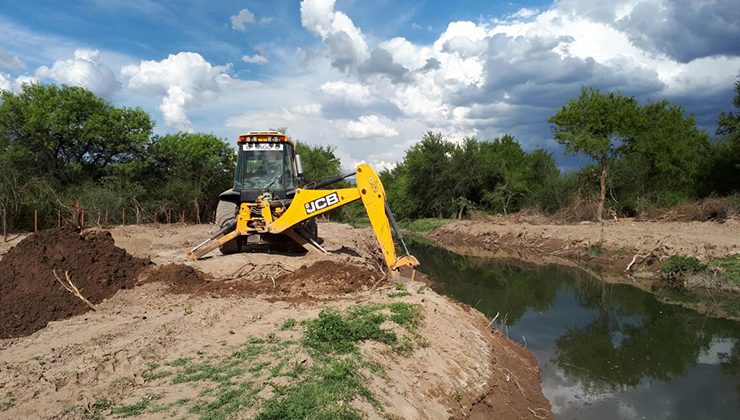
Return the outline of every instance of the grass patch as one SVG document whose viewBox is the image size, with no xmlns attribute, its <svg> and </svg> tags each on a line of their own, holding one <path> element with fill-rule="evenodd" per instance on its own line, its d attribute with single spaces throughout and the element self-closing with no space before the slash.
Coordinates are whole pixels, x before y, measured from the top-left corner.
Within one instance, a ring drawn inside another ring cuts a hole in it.
<svg viewBox="0 0 740 420">
<path fill-rule="evenodd" d="M 276 419 L 362 419 L 362 414 L 348 404 L 359 396 L 378 406 L 377 402 L 371 393 L 363 384 L 365 380 L 359 373 L 358 362 L 354 357 L 334 360 L 311 367 L 303 379 L 292 385 L 280 390 L 280 395 L 265 402 L 260 413 L 255 418 L 261 420 Z"/>
<path fill-rule="evenodd" d="M 342 312 L 330 309 L 323 309 L 315 319 L 303 322 L 304 336 L 300 341 L 279 338 L 272 332 L 263 338 L 253 337 L 230 353 L 220 358 L 179 358 L 163 365 L 151 364 L 142 376 L 149 378 L 169 377 L 172 384 L 190 384 L 200 392 L 197 398 L 179 400 L 168 404 L 152 403 L 157 397 L 148 396 L 134 404 L 109 407 L 109 413 L 124 417 L 135 416 L 147 413 L 169 413 L 174 416 L 185 412 L 203 419 L 226 419 L 247 408 L 257 409 L 256 419 L 346 419 L 363 418 L 364 414 L 352 407 L 352 402 L 359 399 L 369 402 L 382 415 L 382 407 L 365 385 L 370 380 L 363 375 L 384 373 L 382 365 L 365 361 L 359 350 L 359 342 L 371 340 L 388 344 L 391 349 L 401 355 L 411 354 L 417 346 L 423 346 L 424 340 L 416 331 L 422 319 L 420 306 L 399 302 L 389 304 L 374 304 L 358 305 Z M 257 396 L 267 386 L 272 387 L 272 397 L 265 400 Z M 299 323 L 289 318 L 280 329 L 295 328 Z M 384 328 L 386 322 L 394 322 L 401 330 Z M 307 352 L 312 363 L 295 356 Z"/>
<path fill-rule="evenodd" d="M 330 309 L 322 310 L 317 319 L 310 321 L 306 324 L 306 334 L 304 340 L 306 346 L 321 353 L 334 353 L 343 354 L 357 351 L 357 343 L 364 340 L 373 340 L 392 345 L 399 339 L 394 331 L 381 328 L 381 324 L 386 321 L 392 321 L 403 327 L 412 328 L 418 326 L 422 317 L 420 308 L 408 303 L 396 302 L 387 305 L 377 304 L 359 305 L 351 309 L 345 314 Z M 390 314 L 386 313 L 385 309 L 390 309 Z"/>
<path fill-rule="evenodd" d="M 128 405 L 114 406 L 110 408 L 110 413 L 122 417 L 128 417 L 139 416 L 143 414 L 149 407 L 152 401 L 156 400 L 161 399 L 161 396 L 155 395 L 150 396 L 146 396 L 136 403 Z"/>
<path fill-rule="evenodd" d="M 413 232 L 427 232 L 436 229 L 449 223 L 449 220 L 432 218 L 424 218 L 407 221 L 403 221 L 398 224 L 401 229 Z"/>
<path fill-rule="evenodd" d="M 669 286 L 680 289 L 684 288 L 685 280 L 691 275 L 698 275 L 711 280 L 706 283 L 708 289 L 722 288 L 722 284 L 728 285 L 740 286 L 740 255 L 730 255 L 714 258 L 707 263 L 703 263 L 693 256 L 673 255 L 664 261 L 660 271 L 661 277 Z"/>
<path fill-rule="evenodd" d="M 591 257 L 596 257 L 601 255 L 604 253 L 604 249 L 601 246 L 597 245 L 593 245 L 589 247 L 588 252 L 588 256 Z"/>
<path fill-rule="evenodd" d="M 5 397 L 6 398 L 4 401 L 0 401 L 0 412 L 5 411 L 15 406 L 15 400 L 12 391 L 7 391 Z"/>
<path fill-rule="evenodd" d="M 709 266 L 716 269 L 719 273 L 721 277 L 734 284 L 740 285 L 740 255 L 730 255 L 722 257 L 714 258 L 709 262 Z"/>
<path fill-rule="evenodd" d="M 704 270 L 706 266 L 700 262 L 696 257 L 680 255 L 676 254 L 671 256 L 664 261 L 660 271 L 663 278 L 677 277 L 682 275 L 696 273 Z"/>
<path fill-rule="evenodd" d="M 389 297 L 393 298 L 397 298 L 401 297 L 410 296 L 411 294 L 407 289 L 405 285 L 404 284 L 399 282 L 395 284 L 395 290 L 397 291 L 388 294 Z"/>
<path fill-rule="evenodd" d="M 290 318 L 286 320 L 285 320 L 281 327 L 281 330 L 289 330 L 293 328 L 297 325 L 297 321 L 294 319 Z"/>
</svg>

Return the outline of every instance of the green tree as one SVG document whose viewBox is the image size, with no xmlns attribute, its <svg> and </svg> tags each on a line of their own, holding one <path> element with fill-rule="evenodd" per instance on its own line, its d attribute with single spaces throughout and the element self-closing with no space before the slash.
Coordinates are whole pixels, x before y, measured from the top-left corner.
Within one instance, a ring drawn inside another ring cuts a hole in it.
<svg viewBox="0 0 740 420">
<path fill-rule="evenodd" d="M 455 193 L 454 189 L 455 177 L 452 173 L 450 164 L 455 147 L 452 143 L 445 140 L 440 133 L 434 133 L 429 131 L 422 138 L 420 142 L 410 148 L 406 153 L 404 163 L 408 171 L 408 191 L 410 196 L 419 212 L 416 216 L 421 217 L 429 216 L 444 217 L 453 213 L 455 209 Z"/>
<path fill-rule="evenodd" d="M 724 194 L 730 194 L 740 191 L 740 79 L 735 81 L 735 95 L 732 102 L 735 111 L 722 112 L 718 117 L 716 134 L 720 136 L 719 140 L 712 143 L 704 183 L 704 196 L 711 193 Z"/>
<path fill-rule="evenodd" d="M 142 154 L 150 137 L 153 124 L 148 114 L 138 108 L 116 108 L 86 89 L 78 87 L 32 84 L 27 84 L 18 94 L 4 90 L 0 95 L 0 136 L 3 140 L 3 153 L 9 153 L 20 167 L 32 168 L 36 175 L 58 180 L 64 185 L 75 182 L 82 178 L 94 179 L 102 175 L 105 168 L 114 163 L 134 160 Z"/>
<path fill-rule="evenodd" d="M 335 148 L 332 146 L 310 145 L 302 143 L 297 143 L 296 154 L 300 155 L 304 171 L 304 180 L 307 182 L 316 182 L 341 175 L 341 163 L 338 157 L 334 154 Z"/>
<path fill-rule="evenodd" d="M 698 127 L 692 115 L 685 115 L 682 108 L 667 101 L 653 102 L 640 107 L 640 117 L 637 121 L 633 138 L 624 146 L 622 155 L 614 167 L 612 184 L 618 200 L 631 204 L 643 201 L 664 206 L 671 206 L 687 200 L 696 197 L 699 177 L 702 167 L 703 159 L 707 154 L 709 143 L 707 133 Z"/>
<path fill-rule="evenodd" d="M 225 141 L 210 134 L 182 132 L 154 138 L 148 150 L 148 160 L 143 171 L 150 173 L 148 177 L 156 187 L 152 188 L 155 200 L 161 200 L 163 204 L 176 207 L 182 210 L 192 205 L 195 214 L 201 215 L 204 210 L 212 211 L 217 204 L 219 194 L 233 185 L 236 156 L 234 148 Z"/>
<path fill-rule="evenodd" d="M 395 216 L 400 219 L 412 218 L 418 211 L 408 192 L 408 170 L 406 166 L 401 163 L 391 170 L 384 170 L 379 173 L 380 178 L 386 192 L 387 200 L 392 211 Z"/>
<path fill-rule="evenodd" d="M 637 101 L 632 97 L 627 97 L 614 92 L 603 93 L 597 89 L 583 87 L 578 99 L 572 99 L 549 119 L 555 140 L 565 147 L 566 152 L 571 154 L 584 153 L 597 163 L 599 170 L 599 199 L 595 216 L 601 222 L 605 202 L 610 164 L 622 153 L 624 143 L 633 136 L 639 112 Z"/>
</svg>

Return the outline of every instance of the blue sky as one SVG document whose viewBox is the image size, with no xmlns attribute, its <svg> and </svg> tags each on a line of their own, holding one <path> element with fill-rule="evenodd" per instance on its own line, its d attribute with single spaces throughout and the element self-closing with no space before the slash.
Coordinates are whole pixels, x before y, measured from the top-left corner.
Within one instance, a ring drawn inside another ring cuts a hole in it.
<svg viewBox="0 0 740 420">
<path fill-rule="evenodd" d="M 345 167 L 364 160 L 381 167 L 392 164 L 428 130 L 440 131 L 453 141 L 472 135 L 486 140 L 510 132 L 528 149 L 543 147 L 555 153 L 562 168 L 567 169 L 576 161 L 563 155 L 551 139 L 546 119 L 584 85 L 635 95 L 640 101 L 669 99 L 695 114 L 700 124 L 712 132 L 718 111 L 729 109 L 733 83 L 740 70 L 740 11 L 735 0 L 580 0 L 501 2 L 491 1 L 382 1 L 320 0 L 288 1 L 156 1 L 152 0 L 2 1 L 0 10 L 0 89 L 17 90 L 25 82 L 61 83 L 84 86 L 120 106 L 140 106 L 155 117 L 157 134 L 184 130 L 205 131 L 233 140 L 240 131 L 285 126 L 302 142 L 335 145 Z"/>
</svg>

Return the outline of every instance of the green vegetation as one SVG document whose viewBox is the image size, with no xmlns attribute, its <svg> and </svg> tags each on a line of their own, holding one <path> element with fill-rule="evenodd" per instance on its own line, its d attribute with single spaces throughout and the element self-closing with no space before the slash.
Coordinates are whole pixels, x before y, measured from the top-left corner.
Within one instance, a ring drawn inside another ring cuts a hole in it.
<svg viewBox="0 0 740 420">
<path fill-rule="evenodd" d="M 5 411 L 15 406 L 15 399 L 14 399 L 12 391 L 7 391 L 4 400 L 0 400 L 0 412 Z"/>
<path fill-rule="evenodd" d="M 142 415 L 149 407 L 152 401 L 162 398 L 161 396 L 156 395 L 152 396 L 146 396 L 136 403 L 130 405 L 112 406 L 112 408 L 107 400 L 102 403 L 100 410 L 102 411 L 110 407 L 110 411 L 111 414 L 121 417 L 132 417 Z"/>
<path fill-rule="evenodd" d="M 407 303 L 396 302 L 389 304 L 370 304 L 354 306 L 343 312 L 330 309 L 322 310 L 317 318 L 303 323 L 305 334 L 301 340 L 280 339 L 275 333 L 268 333 L 264 338 L 254 337 L 221 358 L 179 358 L 163 364 L 150 364 L 142 374 L 146 381 L 168 381 L 173 384 L 187 384 L 197 391 L 197 397 L 180 399 L 167 403 L 156 403 L 164 399 L 165 395 L 148 395 L 131 404 L 116 404 L 106 399 L 99 399 L 92 407 L 95 419 L 107 414 L 122 417 L 138 416 L 147 413 L 167 412 L 173 417 L 182 409 L 203 419 L 226 419 L 243 410 L 251 410 L 257 419 L 358 419 L 364 416 L 349 404 L 359 399 L 368 402 L 382 415 L 383 411 L 378 401 L 364 384 L 368 382 L 366 371 L 383 378 L 383 367 L 376 362 L 366 360 L 359 349 L 359 343 L 370 340 L 388 344 L 390 350 L 400 355 L 410 355 L 416 348 L 429 345 L 418 332 L 422 317 L 421 307 Z M 294 319 L 287 319 L 280 330 L 293 328 L 298 324 Z M 392 329 L 385 329 L 389 322 L 396 326 Z M 262 392 L 267 386 L 271 392 Z M 310 354 L 310 362 L 304 358 Z"/>
<path fill-rule="evenodd" d="M 281 330 L 288 330 L 294 328 L 297 323 L 298 322 L 294 319 L 290 318 L 286 320 L 285 320 L 281 327 Z"/>
<path fill-rule="evenodd" d="M 730 255 L 711 259 L 707 264 L 703 263 L 693 256 L 673 255 L 664 261 L 660 272 L 663 279 L 670 285 L 681 288 L 683 281 L 687 275 L 695 274 L 699 274 L 719 280 L 724 283 L 740 286 L 740 255 Z"/>
<path fill-rule="evenodd" d="M 589 257 L 596 257 L 601 255 L 604 253 L 604 249 L 601 246 L 597 245 L 593 245 L 589 247 L 588 254 Z"/>
<path fill-rule="evenodd" d="M 716 269 L 723 278 L 736 285 L 740 286 L 740 255 L 730 255 L 723 257 L 714 258 L 709 262 L 709 266 Z"/>
<path fill-rule="evenodd" d="M 419 219 L 404 221 L 399 223 L 399 228 L 413 232 L 427 232 L 436 229 L 450 222 L 447 220 L 443 220 L 432 218 L 423 218 Z"/>
<path fill-rule="evenodd" d="M 679 277 L 688 274 L 697 273 L 706 269 L 706 265 L 702 264 L 697 258 L 691 256 L 673 255 L 663 262 L 661 269 L 661 275 L 665 278 Z"/>
<path fill-rule="evenodd" d="M 541 149 L 525 151 L 516 139 L 509 135 L 489 140 L 470 138 L 461 143 L 451 142 L 438 133 L 428 132 L 406 152 L 403 161 L 392 170 L 380 174 L 393 212 L 401 221 L 428 218 L 460 218 L 476 210 L 506 214 L 527 208 L 573 220 L 601 219 L 606 210 L 616 215 L 631 216 L 650 213 L 695 200 L 719 196 L 731 196 L 714 202 L 720 207 L 696 216 L 699 220 L 723 218 L 732 213 L 740 213 L 737 194 L 740 184 L 740 80 L 735 85 L 734 112 L 723 112 L 718 119 L 717 138 L 711 139 L 682 108 L 666 101 L 638 104 L 634 97 L 585 87 L 578 98 L 572 99 L 550 118 L 554 140 L 569 153 L 588 157 L 592 161 L 572 173 L 559 173 L 551 153 Z"/>
<path fill-rule="evenodd" d="M 412 295 L 411 294 L 407 289 L 405 285 L 404 284 L 399 282 L 400 283 L 396 283 L 395 288 L 395 292 L 389 293 L 388 296 L 392 298 L 398 298 L 408 296 Z"/>
<path fill-rule="evenodd" d="M 440 133 L 426 132 L 394 169 L 380 173 L 390 206 L 406 230 L 424 232 L 438 227 L 443 222 L 427 219 L 462 218 L 477 211 L 507 214 L 528 208 L 570 219 L 600 218 L 606 213 L 631 216 L 649 213 L 699 199 L 736 196 L 720 201 L 724 209 L 712 210 L 707 218 L 721 218 L 740 209 L 740 79 L 736 83 L 732 111 L 720 113 L 714 138 L 697 126 L 695 120 L 680 107 L 665 101 L 640 104 L 633 97 L 586 87 L 549 118 L 555 143 L 569 153 L 587 157 L 591 161 L 573 172 L 561 174 L 549 149 L 526 150 L 509 134 L 493 139 L 468 138 L 461 142 L 448 141 Z M 0 91 L 0 216 L 3 226 L 12 231 L 33 228 L 34 210 L 38 210 L 40 227 L 56 226 L 58 212 L 67 217 L 76 201 L 88 212 L 85 220 L 111 224 L 169 220 L 211 221 L 220 193 L 232 185 L 235 162 L 232 141 L 201 133 L 175 133 L 155 137 L 151 117 L 139 108 L 118 108 L 80 87 L 26 84 L 19 93 Z M 299 142 L 297 149 L 304 163 L 306 181 L 312 182 L 339 175 L 343 171 L 333 146 L 310 146 Z M 334 211 L 330 218 L 359 225 L 368 224 L 361 204 L 355 203 Z"/>
</svg>

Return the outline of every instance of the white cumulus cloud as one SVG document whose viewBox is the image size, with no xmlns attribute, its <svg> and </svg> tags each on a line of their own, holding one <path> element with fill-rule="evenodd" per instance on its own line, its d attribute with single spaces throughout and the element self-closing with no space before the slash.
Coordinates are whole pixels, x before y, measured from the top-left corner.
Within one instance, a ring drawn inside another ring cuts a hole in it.
<svg viewBox="0 0 740 420">
<path fill-rule="evenodd" d="M 377 115 L 364 115 L 359 117 L 359 121 L 351 121 L 346 124 L 344 131 L 347 138 L 356 140 L 383 137 L 393 137 L 399 134 L 397 130 L 383 123 Z"/>
<path fill-rule="evenodd" d="M 230 17 L 232 29 L 240 31 L 244 31 L 247 23 L 255 23 L 255 16 L 249 9 L 245 8 L 240 10 L 237 14 Z"/>
<path fill-rule="evenodd" d="M 243 62 L 250 64 L 264 64 L 268 63 L 268 59 L 264 56 L 260 54 L 256 54 L 252 55 L 245 55 L 241 58 Z"/>
<path fill-rule="evenodd" d="M 356 67 L 369 56 L 367 43 L 361 31 L 345 13 L 334 10 L 335 0 L 303 0 L 301 4 L 301 20 L 303 27 L 318 35 L 329 49 L 329 57 L 335 67 L 346 70 Z"/>
<path fill-rule="evenodd" d="M 343 101 L 350 104 L 357 105 L 365 105 L 369 103 L 371 99 L 370 91 L 368 87 L 359 83 L 349 83 L 341 80 L 339 81 L 330 81 L 323 84 L 319 90 L 326 95 Z"/>
<path fill-rule="evenodd" d="M 162 95 L 163 98 L 159 108 L 163 115 L 166 124 L 180 130 L 192 130 L 192 125 L 187 115 L 187 109 L 197 102 L 215 97 L 233 80 L 228 74 L 229 66 L 214 66 L 204 59 L 200 54 L 191 52 L 181 52 L 177 54 L 172 54 L 160 61 L 143 60 L 137 65 L 128 65 L 122 68 L 121 73 L 123 77 L 127 82 L 127 87 L 134 90 Z"/>
<path fill-rule="evenodd" d="M 22 75 L 14 78 L 9 74 L 0 72 L 0 91 L 19 92 L 25 84 L 31 84 L 38 83 L 38 79 L 32 76 L 26 75 Z"/>
<path fill-rule="evenodd" d="M 74 57 L 70 59 L 56 61 L 51 67 L 43 66 L 39 67 L 36 71 L 36 77 L 44 79 L 51 79 L 63 84 L 85 87 L 96 94 L 105 97 L 110 97 L 121 85 L 110 68 L 100 62 L 100 53 L 98 50 L 86 49 L 78 49 L 74 51 Z"/>
</svg>

